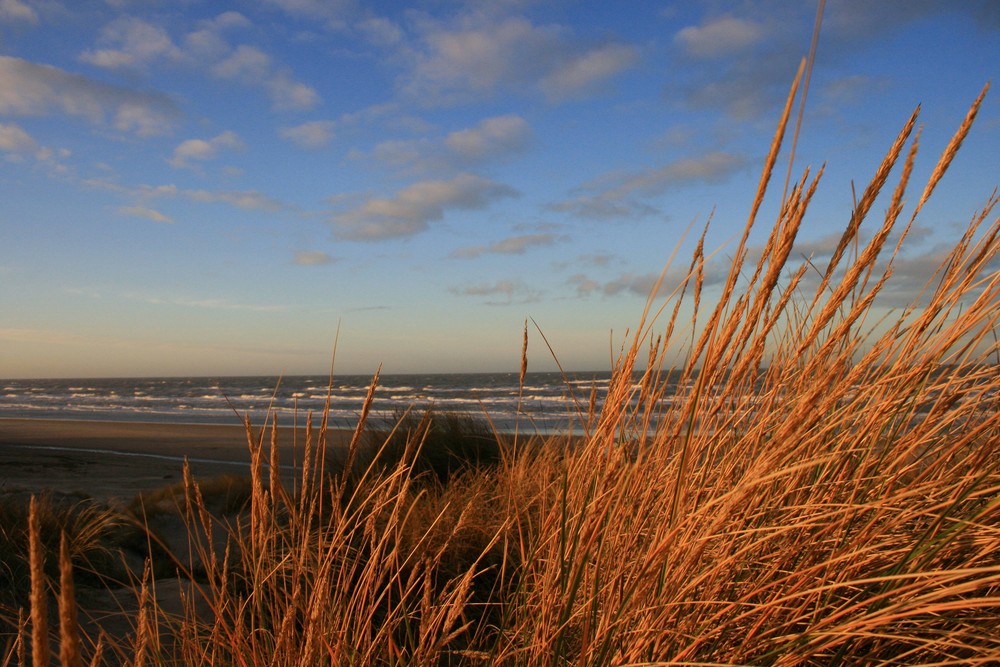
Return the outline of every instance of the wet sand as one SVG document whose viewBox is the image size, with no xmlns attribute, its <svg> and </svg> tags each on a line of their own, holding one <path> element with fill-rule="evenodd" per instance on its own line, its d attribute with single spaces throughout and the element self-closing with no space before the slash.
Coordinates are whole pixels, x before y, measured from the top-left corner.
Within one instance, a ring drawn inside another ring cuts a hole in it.
<svg viewBox="0 0 1000 667">
<path fill-rule="evenodd" d="M 186 456 L 195 477 L 206 478 L 228 473 L 248 474 L 250 458 L 246 430 L 241 426 L 41 420 L 16 420 L 0 419 L 0 492 L 15 491 L 79 493 L 102 500 L 116 499 L 127 500 L 139 493 L 181 481 L 183 462 Z M 282 465 L 290 464 L 304 441 L 304 428 L 300 427 L 297 432 L 290 428 L 278 429 Z M 348 431 L 330 431 L 327 442 L 332 446 L 346 442 L 350 435 Z M 265 446 L 271 441 L 269 431 L 264 438 Z"/>
</svg>

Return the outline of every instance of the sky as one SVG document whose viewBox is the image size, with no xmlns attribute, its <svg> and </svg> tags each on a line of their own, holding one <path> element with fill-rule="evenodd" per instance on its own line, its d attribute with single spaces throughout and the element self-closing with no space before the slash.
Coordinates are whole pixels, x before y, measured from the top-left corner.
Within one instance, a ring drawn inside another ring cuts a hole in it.
<svg viewBox="0 0 1000 667">
<path fill-rule="evenodd" d="M 709 218 L 706 299 L 724 280 L 725 257 L 745 224 L 765 156 L 796 68 L 809 49 L 817 7 L 801 0 L 682 1 L 454 0 L 367 2 L 360 0 L 0 0 L 0 378 L 286 374 L 374 373 L 509 371 L 520 368 L 522 329 L 530 317 L 529 370 L 551 370 L 556 362 L 571 370 L 604 370 L 641 313 L 651 286 L 676 248 L 667 283 L 674 283 Z M 1000 77 L 1000 4 L 992 0 L 828 0 L 791 174 L 826 166 L 795 253 L 819 259 L 849 220 L 854 188 L 861 191 L 908 116 L 921 104 L 922 133 L 911 201 L 983 85 Z M 890 297 L 903 303 L 1000 182 L 1000 90 L 993 90 L 950 172 L 920 216 Z M 788 167 L 786 152 L 751 243 L 765 240 Z"/>
</svg>

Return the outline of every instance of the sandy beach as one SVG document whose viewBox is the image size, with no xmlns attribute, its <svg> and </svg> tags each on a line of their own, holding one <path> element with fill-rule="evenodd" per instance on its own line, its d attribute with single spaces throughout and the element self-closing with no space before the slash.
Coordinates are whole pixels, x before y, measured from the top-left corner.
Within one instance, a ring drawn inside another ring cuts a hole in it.
<svg viewBox="0 0 1000 667">
<path fill-rule="evenodd" d="M 222 474 L 248 472 L 249 452 L 246 433 L 242 426 L 11 419 L 0 419 L 0 492 L 24 490 L 35 492 L 49 490 L 67 493 L 81 493 L 103 500 L 114 498 L 127 500 L 139 493 L 181 481 L 183 461 L 187 458 L 196 477 L 206 478 Z M 305 429 L 279 428 L 279 443 L 285 464 L 290 463 L 294 449 L 302 447 Z M 328 442 L 332 445 L 343 442 L 350 435 L 345 430 L 328 433 Z M 264 443 L 271 442 L 269 432 Z"/>
</svg>

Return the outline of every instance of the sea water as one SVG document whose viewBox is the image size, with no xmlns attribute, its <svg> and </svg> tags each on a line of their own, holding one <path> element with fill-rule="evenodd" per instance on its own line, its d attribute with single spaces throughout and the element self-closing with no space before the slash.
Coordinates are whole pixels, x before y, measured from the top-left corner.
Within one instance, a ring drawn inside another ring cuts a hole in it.
<svg viewBox="0 0 1000 667">
<path fill-rule="evenodd" d="M 314 425 L 329 403 L 329 421 L 331 428 L 352 428 L 356 425 L 372 383 L 372 376 L 234 377 L 192 377 L 0 380 L 0 418 L 69 419 L 135 422 L 238 424 L 247 416 L 256 425 L 262 424 L 270 411 L 277 415 L 280 425 L 303 425 L 310 411 L 314 416 Z M 599 407 L 604 401 L 611 375 L 606 372 L 586 373 L 528 373 L 522 384 L 517 373 L 488 373 L 389 375 L 381 376 L 374 390 L 371 412 L 374 419 L 390 420 L 407 410 L 459 413 L 490 420 L 499 431 L 557 432 L 578 429 L 594 391 Z"/>
</svg>

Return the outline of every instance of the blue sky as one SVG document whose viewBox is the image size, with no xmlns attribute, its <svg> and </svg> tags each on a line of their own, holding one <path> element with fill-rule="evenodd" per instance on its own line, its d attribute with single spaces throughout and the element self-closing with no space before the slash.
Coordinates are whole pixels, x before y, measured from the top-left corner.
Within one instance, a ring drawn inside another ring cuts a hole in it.
<svg viewBox="0 0 1000 667">
<path fill-rule="evenodd" d="M 574 2 L 487 1 L 365 2 L 350 0 L 0 0 L 0 377 L 45 377 L 325 373 L 340 326 L 336 365 L 339 373 L 405 372 L 517 370 L 523 321 L 534 317 L 567 369 L 607 369 L 612 349 L 637 321 L 651 283 L 679 243 L 681 267 L 694 245 L 683 230 L 712 220 L 706 246 L 724 249 L 709 266 L 708 289 L 719 280 L 725 251 L 744 224 L 778 115 L 798 62 L 808 51 L 816 6 L 795 0 Z M 918 103 L 924 128 L 915 179 L 925 177 L 982 87 L 1000 72 L 1000 5 L 990 0 L 829 0 L 794 169 L 827 167 L 801 239 L 800 254 L 819 256 L 850 218 L 852 183 L 863 189 L 890 142 Z M 922 214 L 897 287 L 900 303 L 1000 182 L 1000 91 L 994 91 L 936 197 Z M 532 333 L 530 369 L 553 368 L 539 337 Z M 770 198 L 755 242 L 761 243 L 777 204 Z"/>
</svg>

